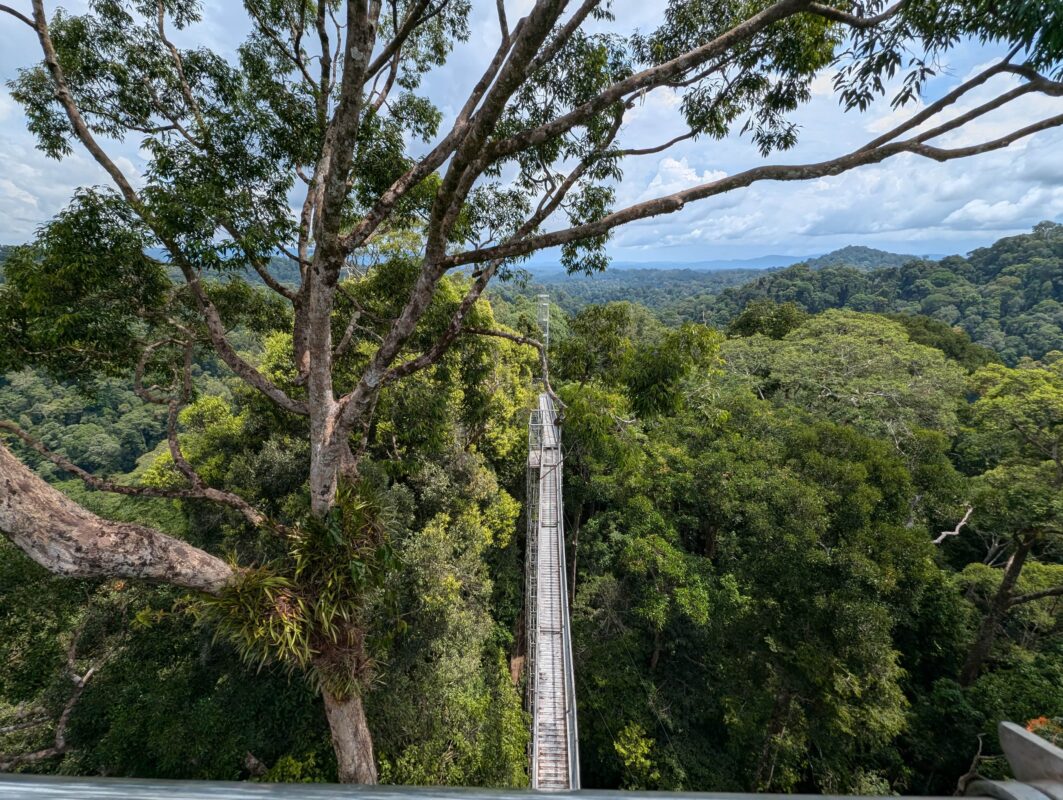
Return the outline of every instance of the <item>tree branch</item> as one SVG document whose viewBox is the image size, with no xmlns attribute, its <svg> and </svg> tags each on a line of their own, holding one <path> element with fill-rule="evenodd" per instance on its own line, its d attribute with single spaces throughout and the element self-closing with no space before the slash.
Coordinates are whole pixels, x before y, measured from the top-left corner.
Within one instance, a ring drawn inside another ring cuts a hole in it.
<svg viewBox="0 0 1063 800">
<path fill-rule="evenodd" d="M 607 215 L 596 221 L 522 240 L 449 256 L 442 262 L 449 268 L 499 259 L 516 257 L 541 249 L 605 234 L 623 224 L 681 210 L 687 203 L 717 195 L 764 180 L 785 181 L 805 180 L 841 174 L 855 167 L 877 163 L 902 153 L 911 153 L 942 162 L 998 150 L 1038 132 L 1063 125 L 1063 115 L 1057 115 L 1017 130 L 1005 136 L 976 145 L 950 149 L 931 146 L 915 139 L 886 144 L 873 149 L 862 149 L 828 161 L 799 165 L 769 165 L 755 168 L 688 189 L 641 203 Z"/>
<path fill-rule="evenodd" d="M 536 348 L 540 357 L 541 371 L 541 379 L 546 392 L 561 410 L 566 407 L 554 391 L 549 379 L 549 370 L 547 352 L 545 346 L 537 340 L 500 330 L 474 328 L 470 327 L 463 330 L 464 334 L 496 337 L 506 339 L 524 345 Z"/>
<path fill-rule="evenodd" d="M 907 4 L 908 0 L 901 0 L 877 15 L 869 17 L 862 17 L 819 3 L 813 3 L 809 5 L 808 10 L 813 13 L 835 22 L 841 23 L 854 28 L 865 29 L 874 27 L 888 20 L 899 13 Z"/>
<path fill-rule="evenodd" d="M 27 468 L 0 443 L 0 531 L 33 560 L 53 573 L 82 578 L 134 578 L 167 583 L 216 595 L 234 578 L 234 571 L 226 562 L 185 542 L 143 525 L 110 521 L 94 515 L 52 487 Z"/>
<path fill-rule="evenodd" d="M 1057 586 L 1048 589 L 1037 591 L 1011 597 L 1008 603 L 1008 609 L 1018 605 L 1050 597 L 1063 597 L 1063 586 Z"/>
<path fill-rule="evenodd" d="M 27 764 L 37 763 L 45 759 L 65 754 L 69 750 L 66 738 L 69 721 L 74 709 L 90 680 L 107 659 L 110 653 L 105 653 L 98 659 L 83 674 L 78 675 L 76 667 L 77 653 L 77 642 L 82 630 L 81 626 L 73 633 L 70 645 L 67 649 L 67 673 L 74 686 L 73 691 L 64 705 L 56 725 L 53 746 L 45 748 L 29 753 L 11 756 L 0 754 L 0 772 L 8 771 L 15 767 Z M 43 720 L 34 724 L 43 724 Z"/>
<path fill-rule="evenodd" d="M 268 263 L 263 263 L 261 259 L 247 246 L 245 237 L 237 231 L 235 226 L 229 219 L 222 219 L 218 222 L 241 248 L 252 267 L 260 277 L 268 288 L 281 295 L 290 301 L 294 302 L 296 298 L 296 292 L 282 284 L 268 271 Z"/>
<path fill-rule="evenodd" d="M 0 4 L 0 12 L 9 14 L 11 15 L 25 24 L 35 31 L 37 30 L 36 24 L 34 22 L 31 18 L 11 7 L 5 4 Z"/>
<path fill-rule="evenodd" d="M 156 27 L 161 41 L 170 53 L 175 66 L 176 72 L 181 89 L 182 95 L 188 105 L 188 109 L 192 114 L 200 131 L 200 135 L 206 137 L 207 127 L 198 102 L 195 97 L 188 82 L 184 68 L 184 63 L 179 50 L 167 37 L 165 31 L 165 7 L 162 0 L 157 0 L 157 6 Z"/>
<path fill-rule="evenodd" d="M 55 87 L 56 97 L 64 109 L 76 136 L 97 162 L 109 175 L 125 199 L 152 230 L 173 256 L 189 287 L 203 316 L 215 350 L 233 372 L 285 410 L 302 415 L 308 414 L 305 403 L 295 402 L 242 358 L 227 339 L 225 327 L 216 308 L 207 295 L 197 274 L 185 260 L 181 251 L 172 238 L 154 222 L 131 183 L 96 140 L 84 119 L 70 91 L 48 30 L 47 20 L 42 0 L 33 0 L 35 26 L 48 71 Z"/>
<path fill-rule="evenodd" d="M 780 0 L 774 4 L 734 26 L 713 40 L 665 63 L 641 71 L 611 85 L 590 100 L 549 122 L 496 141 L 487 146 L 485 155 L 492 161 L 556 137 L 579 125 L 615 102 L 635 93 L 664 85 L 742 42 L 747 40 L 774 23 L 798 13 L 810 4 L 810 0 Z"/>
<path fill-rule="evenodd" d="M 425 156 L 392 184 L 380 197 L 374 206 L 343 239 L 344 252 L 348 254 L 365 243 L 396 205 L 410 189 L 416 186 L 436 169 L 446 162 L 468 127 L 470 118 L 483 95 L 491 85 L 502 65 L 516 35 L 522 30 L 525 21 L 522 17 L 515 27 L 509 39 L 501 44 L 457 116 L 449 133 Z"/>
<path fill-rule="evenodd" d="M 429 0 L 418 0 L 407 13 L 401 25 L 396 31 L 394 37 L 382 50 L 369 66 L 366 71 L 366 78 L 370 79 L 374 76 L 397 55 L 402 46 L 416 28 L 440 13 L 447 5 L 446 0 L 422 18 L 421 14 L 429 5 Z"/>
<path fill-rule="evenodd" d="M 959 535 L 962 529 L 968 522 L 973 513 L 973 507 L 968 505 L 965 514 L 954 529 L 949 531 L 942 531 L 939 536 L 934 539 L 932 543 L 936 545 L 942 543 L 946 538 Z"/>
<path fill-rule="evenodd" d="M 93 475 L 57 453 L 52 451 L 28 433 L 10 421 L 0 420 L 0 428 L 13 434 L 46 459 L 63 470 L 70 473 L 94 490 L 125 496 L 189 500 L 205 500 L 228 506 L 238 511 L 255 527 L 280 527 L 240 497 L 232 493 L 206 486 L 193 470 L 192 488 L 170 488 L 146 486 L 131 486 L 112 482 Z M 171 410 L 169 430 L 171 437 L 171 455 L 175 439 L 175 414 Z M 181 457 L 181 461 L 191 471 L 191 466 Z M 175 464 L 179 463 L 176 456 Z"/>
<path fill-rule="evenodd" d="M 510 35 L 507 19 L 504 0 L 496 0 L 496 7 L 498 18 L 501 38 L 503 43 L 507 43 Z"/>
</svg>

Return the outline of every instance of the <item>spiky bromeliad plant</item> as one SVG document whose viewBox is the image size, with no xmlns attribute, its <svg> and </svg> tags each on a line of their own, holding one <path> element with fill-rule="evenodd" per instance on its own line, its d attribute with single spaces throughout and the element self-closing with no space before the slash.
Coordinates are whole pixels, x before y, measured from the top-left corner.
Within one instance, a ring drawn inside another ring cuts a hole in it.
<svg viewBox="0 0 1063 800">
<path fill-rule="evenodd" d="M 400 565 L 392 543 L 396 523 L 394 512 L 378 490 L 366 482 L 339 484 L 335 506 L 323 520 L 308 514 L 302 524 L 290 532 L 286 554 L 258 567 L 247 569 L 217 596 L 203 595 L 194 606 L 200 618 L 215 625 L 216 635 L 231 640 L 248 662 L 260 667 L 273 662 L 307 675 L 317 688 L 344 699 L 361 694 L 377 674 L 375 669 L 393 636 L 404 627 L 397 615 L 396 581 L 392 580 Z"/>
</svg>

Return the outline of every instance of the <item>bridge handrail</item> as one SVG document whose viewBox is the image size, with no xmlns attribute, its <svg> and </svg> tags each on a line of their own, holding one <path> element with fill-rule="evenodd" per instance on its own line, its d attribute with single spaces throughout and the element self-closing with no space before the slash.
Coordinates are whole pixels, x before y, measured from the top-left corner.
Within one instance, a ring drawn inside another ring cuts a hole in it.
<svg viewBox="0 0 1063 800">
<path fill-rule="evenodd" d="M 526 612 L 525 616 L 526 634 L 526 656 L 525 673 L 528 677 L 526 688 L 528 695 L 528 708 L 532 723 L 529 758 L 532 788 L 537 788 L 538 739 L 535 734 L 536 706 L 538 694 L 537 644 L 537 593 L 538 527 L 540 515 L 540 484 L 539 475 L 533 476 L 532 470 L 528 469 L 526 500 L 527 532 L 525 561 L 526 569 Z M 529 460 L 535 452 L 541 469 L 543 455 L 542 414 L 537 408 L 531 412 L 529 423 Z"/>
<path fill-rule="evenodd" d="M 563 509 L 563 454 L 559 427 L 556 422 L 557 418 L 554 402 L 548 394 L 543 394 L 550 423 L 554 428 L 554 440 L 556 444 L 558 455 L 556 467 L 557 473 L 555 483 L 558 532 L 558 559 L 560 574 L 561 609 L 562 627 L 562 652 L 565 677 L 564 694 L 566 725 L 568 741 L 569 770 L 570 788 L 577 791 L 580 787 L 578 748 L 578 731 L 574 674 L 574 669 L 567 581 L 567 571 Z"/>
</svg>

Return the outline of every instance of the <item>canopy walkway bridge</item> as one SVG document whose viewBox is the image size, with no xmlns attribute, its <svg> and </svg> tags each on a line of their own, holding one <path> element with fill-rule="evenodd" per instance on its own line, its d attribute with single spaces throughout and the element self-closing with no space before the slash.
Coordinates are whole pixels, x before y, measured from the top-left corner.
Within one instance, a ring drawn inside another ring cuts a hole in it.
<svg viewBox="0 0 1063 800">
<path fill-rule="evenodd" d="M 547 790 L 579 790 L 578 737 L 567 581 L 563 516 L 561 439 L 557 408 L 549 390 L 539 394 L 537 407 L 530 414 L 526 504 L 527 517 L 525 606 L 527 698 L 532 720 L 530 755 L 531 788 Z M 539 295 L 539 322 L 545 347 L 549 341 L 549 304 L 546 295 Z"/>
<path fill-rule="evenodd" d="M 532 412 L 529 427 L 529 447 L 527 493 L 526 596 L 526 664 L 528 704 L 532 719 L 530 769 L 532 789 L 579 789 L 578 738 L 566 568 L 562 491 L 562 457 L 557 412 L 552 398 L 545 392 L 539 395 L 538 407 Z"/>
</svg>

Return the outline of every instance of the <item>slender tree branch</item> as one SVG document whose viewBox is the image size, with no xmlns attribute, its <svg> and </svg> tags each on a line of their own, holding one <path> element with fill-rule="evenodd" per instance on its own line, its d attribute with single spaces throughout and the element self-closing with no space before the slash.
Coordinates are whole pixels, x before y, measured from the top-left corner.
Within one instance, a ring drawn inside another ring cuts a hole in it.
<svg viewBox="0 0 1063 800">
<path fill-rule="evenodd" d="M 697 134 L 691 131 L 672 138 L 668 141 L 656 146 L 646 148 L 618 150 L 608 155 L 615 157 L 633 157 L 654 154 L 664 151 L 681 142 L 694 138 Z"/>
<path fill-rule="evenodd" d="M 496 7 L 499 24 L 501 38 L 503 43 L 507 43 L 510 35 L 507 19 L 504 0 L 496 0 Z"/>
<path fill-rule="evenodd" d="M 219 224 L 233 239 L 241 248 L 252 267 L 268 288 L 281 295 L 290 301 L 294 302 L 296 298 L 296 292 L 279 282 L 268 270 L 268 263 L 264 263 L 260 257 L 252 251 L 246 242 L 246 238 L 238 231 L 230 219 L 220 219 Z M 295 254 L 289 254 L 291 258 Z"/>
<path fill-rule="evenodd" d="M 469 335 L 476 335 L 494 337 L 506 339 L 522 345 L 533 347 L 537 350 L 540 359 L 541 373 L 541 378 L 545 391 L 554 401 L 560 409 L 565 409 L 565 405 L 555 393 L 549 380 L 549 366 L 546 348 L 540 341 L 519 335 L 499 330 L 465 327 L 462 332 Z"/>
<path fill-rule="evenodd" d="M 862 147 L 861 151 L 874 149 L 915 128 L 954 104 L 971 91 L 985 83 L 994 76 L 1009 72 L 1022 75 L 1031 80 L 1028 86 L 1042 90 L 1049 87 L 1048 82 L 1035 73 L 1031 76 L 1028 71 L 1010 64 L 1006 59 L 987 68 L 929 105 L 909 119 L 880 136 L 872 140 Z M 1004 95 L 1005 99 L 1000 104 L 1008 102 L 1015 97 Z"/>
<path fill-rule="evenodd" d="M 934 539 L 932 543 L 936 545 L 942 543 L 946 538 L 950 537 L 957 536 L 961 533 L 962 529 L 968 522 L 973 513 L 973 507 L 968 505 L 965 513 L 963 517 L 959 522 L 954 529 L 947 531 L 942 531 L 939 536 Z"/>
<path fill-rule="evenodd" d="M 878 14 L 870 17 L 861 17 L 824 4 L 813 3 L 807 8 L 811 13 L 819 15 L 832 21 L 841 23 L 853 28 L 864 29 L 875 27 L 895 16 L 907 5 L 908 0 L 902 0 Z"/>
<path fill-rule="evenodd" d="M 236 509 L 255 527 L 282 528 L 235 494 L 205 486 L 196 474 L 197 484 L 190 488 L 170 488 L 147 486 L 133 486 L 115 483 L 95 476 L 48 448 L 44 444 L 12 422 L 0 420 L 0 428 L 15 435 L 47 460 L 78 478 L 89 487 L 98 491 L 134 497 L 139 497 L 210 501 Z"/>
<path fill-rule="evenodd" d="M 269 25 L 265 23 L 255 11 L 253 4 L 246 4 L 245 8 L 257 24 L 257 29 L 276 46 L 281 53 L 299 72 L 303 79 L 310 88 L 316 99 L 317 94 L 320 90 L 319 84 L 310 73 L 300 47 L 298 37 L 293 41 L 291 49 L 276 32 Z"/>
<path fill-rule="evenodd" d="M 1057 586 L 1048 589 L 1037 591 L 1015 596 L 1009 599 L 1008 604 L 1008 609 L 1018 605 L 1050 597 L 1063 597 L 1063 586 Z"/>
<path fill-rule="evenodd" d="M 19 766 L 35 763 L 64 754 L 70 749 L 66 737 L 70 718 L 88 683 L 111 654 L 106 652 L 98 659 L 82 674 L 77 674 L 77 644 L 82 628 L 78 628 L 74 633 L 70 645 L 67 650 L 67 674 L 73 685 L 73 690 L 63 707 L 56 725 L 53 746 L 28 753 L 10 756 L 0 754 L 0 773 Z"/>
<path fill-rule="evenodd" d="M 421 15 L 429 5 L 429 0 L 418 0 L 409 10 L 391 41 L 387 44 L 367 68 L 366 75 L 368 80 L 374 76 L 397 55 L 405 42 L 415 29 L 440 13 L 448 5 L 445 0 L 423 17 Z"/>
<path fill-rule="evenodd" d="M 9 14 L 25 24 L 35 31 L 37 30 L 37 26 L 32 19 L 15 9 L 5 4 L 0 4 L 0 12 Z"/>
<path fill-rule="evenodd" d="M 1004 148 L 1015 142 L 1039 132 L 1063 125 L 1063 115 L 1057 115 L 1019 129 L 999 138 L 975 145 L 950 149 L 931 146 L 915 139 L 886 144 L 876 148 L 858 150 L 840 157 L 819 163 L 796 165 L 771 165 L 755 168 L 688 189 L 641 203 L 607 215 L 596 221 L 492 247 L 455 254 L 441 262 L 449 268 L 463 265 L 519 256 L 541 249 L 605 234 L 620 225 L 680 210 L 688 203 L 747 186 L 763 180 L 786 181 L 806 180 L 840 174 L 856 167 L 877 163 L 902 153 L 910 153 L 942 162 L 968 157 Z"/>
<path fill-rule="evenodd" d="M 614 102 L 636 93 L 649 90 L 668 83 L 752 37 L 772 24 L 802 11 L 810 4 L 810 0 L 780 0 L 774 4 L 734 26 L 713 40 L 665 63 L 641 71 L 613 84 L 588 101 L 549 122 L 491 143 L 486 149 L 489 160 L 496 160 L 557 137 L 591 118 Z"/>
<path fill-rule="evenodd" d="M 39 727 L 49 721 L 45 718 L 37 718 L 24 722 L 20 722 L 5 726 L 0 726 L 0 735 L 3 735 Z M 4 758 L 0 755 L 0 762 Z"/>
<path fill-rule="evenodd" d="M 170 53 L 173 60 L 183 96 L 188 106 L 189 110 L 193 115 L 201 135 L 205 137 L 207 133 L 207 127 L 201 112 L 200 106 L 193 93 L 187 79 L 182 58 L 179 50 L 167 37 L 165 31 L 165 7 L 162 0 L 157 0 L 157 31 L 162 42 Z"/>
</svg>

